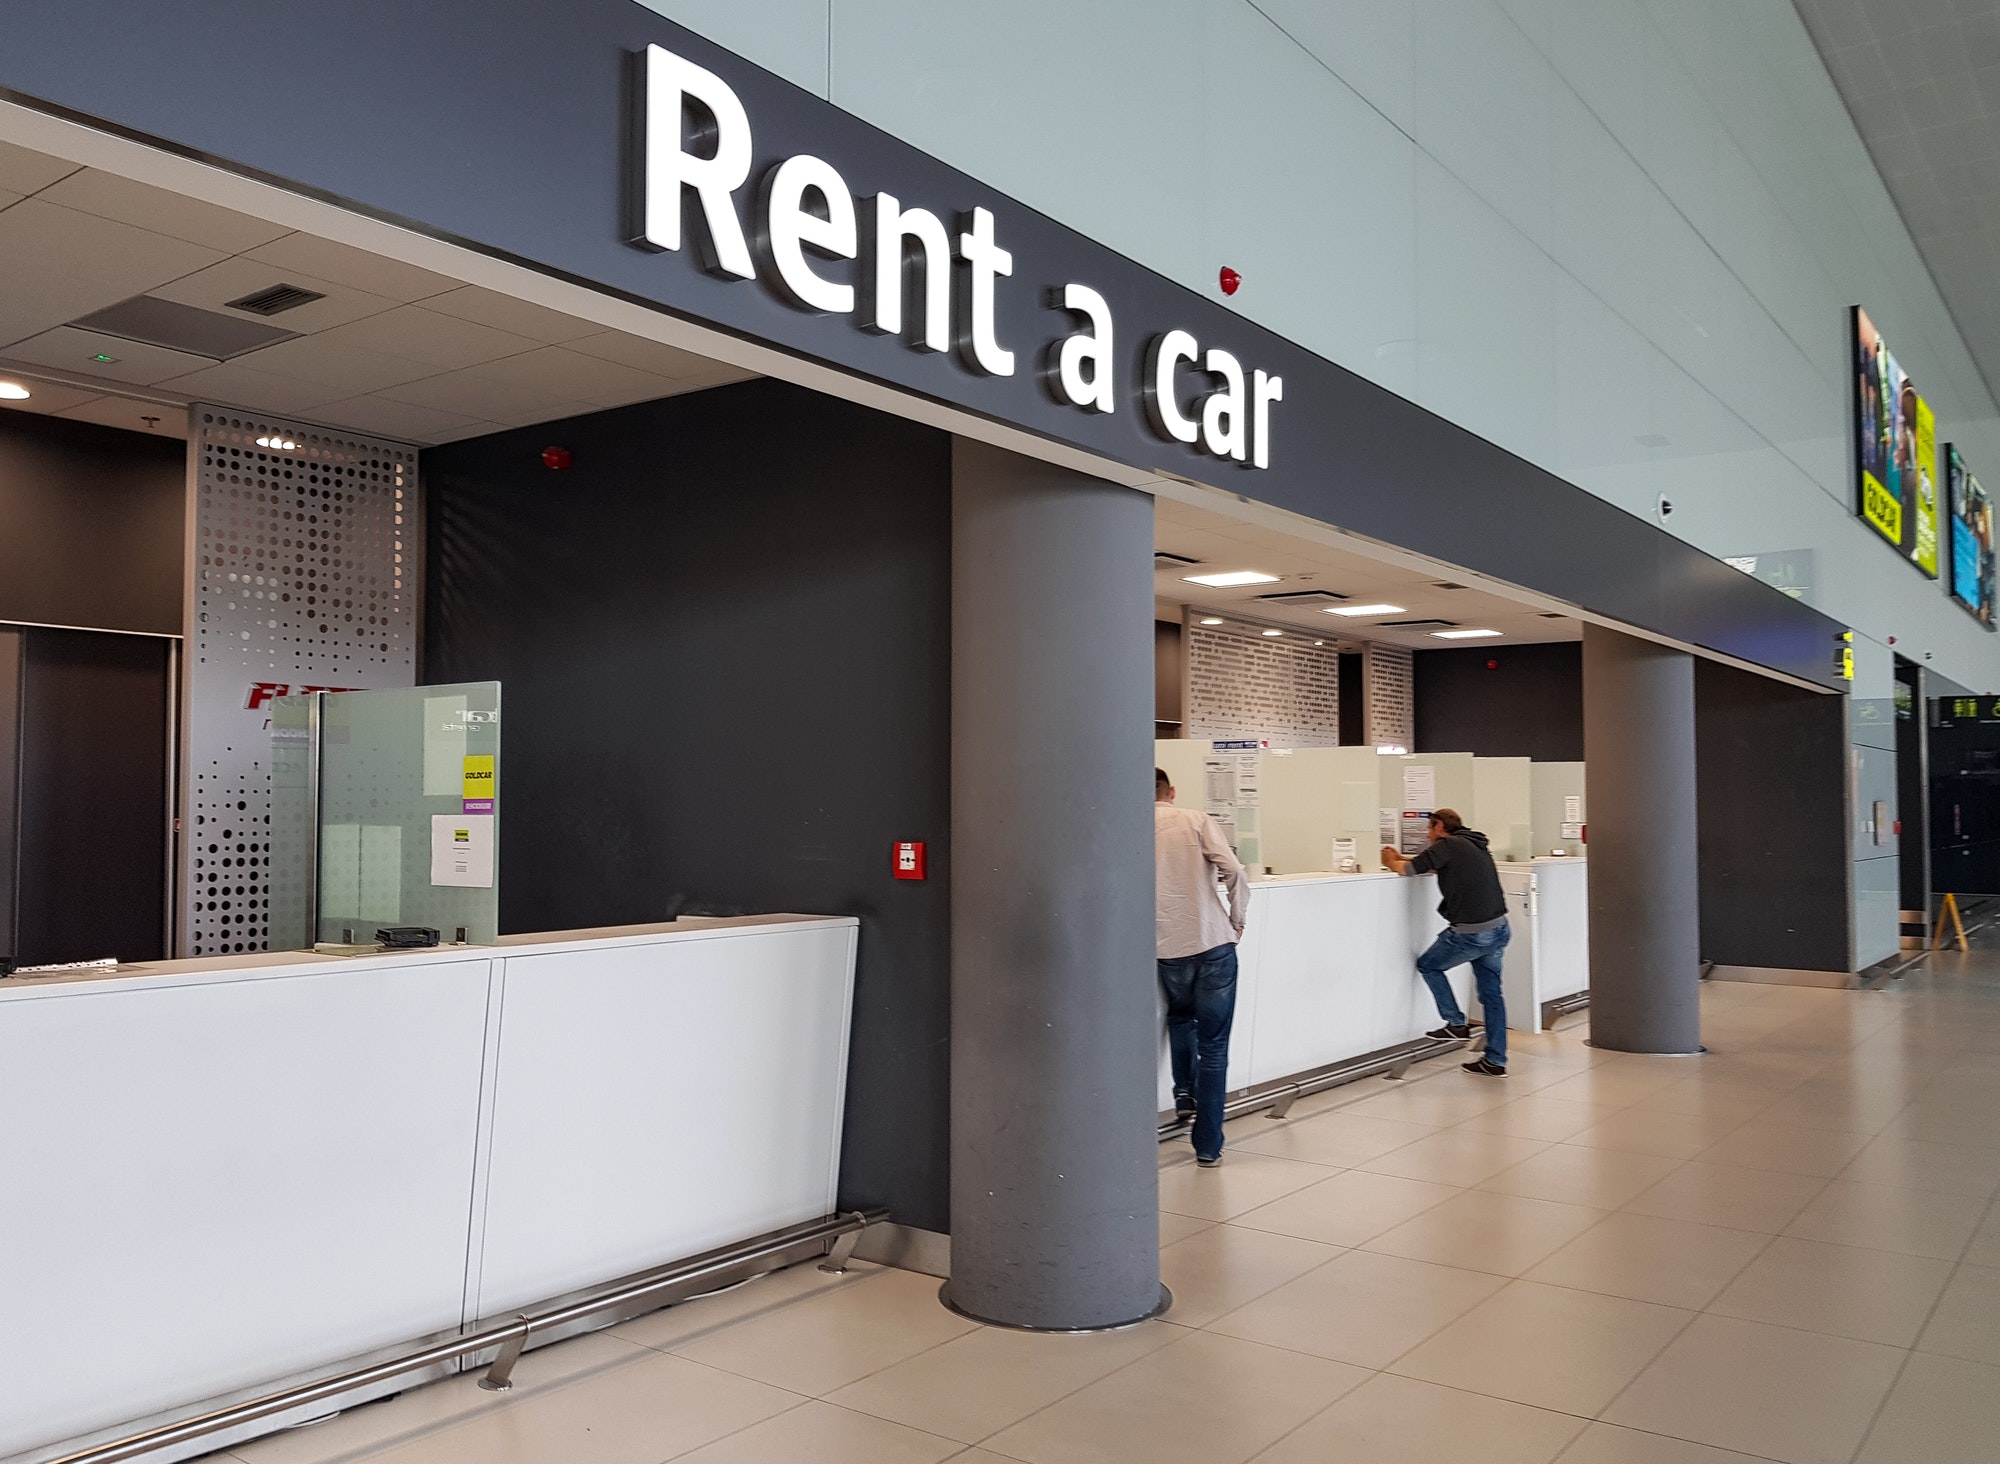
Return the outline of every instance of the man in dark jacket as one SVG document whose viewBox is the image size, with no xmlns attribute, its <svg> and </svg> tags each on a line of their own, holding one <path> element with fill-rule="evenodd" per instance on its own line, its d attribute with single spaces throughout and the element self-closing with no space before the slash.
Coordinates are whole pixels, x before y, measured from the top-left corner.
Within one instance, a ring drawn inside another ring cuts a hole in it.
<svg viewBox="0 0 2000 1464">
<path fill-rule="evenodd" d="M 1467 1071 L 1486 1076 L 1504 1076 L 1506 1069 L 1506 1019 L 1502 978 L 1503 955 L 1511 935 L 1503 892 L 1485 834 L 1465 828 L 1457 812 L 1441 808 L 1430 815 L 1428 848 L 1412 859 L 1387 846 L 1381 851 L 1384 865 L 1403 875 L 1437 874 L 1442 899 L 1438 909 L 1449 924 L 1428 949 L 1417 958 L 1416 965 L 1435 998 L 1444 1026 L 1427 1034 L 1434 1039 L 1470 1039 L 1470 1027 L 1445 975 L 1449 970 L 1470 962 L 1485 1025 L 1485 1052 L 1477 1059 L 1463 1065 Z"/>
</svg>

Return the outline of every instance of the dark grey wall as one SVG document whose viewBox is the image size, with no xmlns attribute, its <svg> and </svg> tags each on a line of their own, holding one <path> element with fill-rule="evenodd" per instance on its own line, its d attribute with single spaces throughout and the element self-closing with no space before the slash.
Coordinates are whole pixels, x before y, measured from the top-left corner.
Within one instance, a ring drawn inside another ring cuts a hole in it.
<svg viewBox="0 0 2000 1464">
<path fill-rule="evenodd" d="M 858 914 L 862 922 L 843 1162 L 843 1204 L 885 1203 L 899 1222 L 943 1231 L 947 1223 L 950 438 L 943 433 L 774 382 L 754 382 L 449 446 L 424 454 L 430 520 L 425 680 L 503 682 L 508 851 L 502 885 L 502 930 L 518 931 L 664 919 L 677 914 L 788 911 Z M 891 844 L 903 838 L 930 842 L 928 882 L 891 879 Z M 552 441 L 572 449 L 575 468 L 551 473 L 538 455 Z M 690 1034 L 661 1033 L 663 1061 Z"/>
<path fill-rule="evenodd" d="M 186 445 L 178 438 L 158 438 L 87 423 L 9 410 L 0 414 L 0 620 L 177 634 L 181 631 Z"/>
<path fill-rule="evenodd" d="M 1705 660 L 1696 661 L 1696 716 L 1702 957 L 1718 964 L 1830 971 L 1850 970 L 1849 891 L 1852 871 L 1847 819 L 1847 698 L 1817 694 Z"/>
<path fill-rule="evenodd" d="M 1418 651 L 1413 660 L 1416 752 L 1470 752 L 1484 756 L 1530 757 L 1539 761 L 1579 761 L 1583 759 L 1583 688 L 1581 642 L 1560 642 L 1497 647 L 1492 649 L 1466 648 Z"/>
<path fill-rule="evenodd" d="M 1154 699 L 1156 718 L 1156 737 L 1172 738 L 1181 735 L 1185 707 L 1184 694 L 1185 673 L 1184 630 L 1180 622 L 1156 620 L 1154 624 Z"/>
<path fill-rule="evenodd" d="M 151 637 L 31 628 L 21 636 L 19 711 L 19 776 L 18 958 L 26 964 L 115 957 L 130 961 L 162 958 L 169 827 L 167 745 L 169 690 L 167 642 Z"/>
</svg>

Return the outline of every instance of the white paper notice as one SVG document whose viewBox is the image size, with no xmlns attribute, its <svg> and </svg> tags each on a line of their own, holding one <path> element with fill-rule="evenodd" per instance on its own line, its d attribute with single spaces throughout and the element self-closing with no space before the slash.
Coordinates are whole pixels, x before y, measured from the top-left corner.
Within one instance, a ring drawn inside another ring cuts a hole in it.
<svg viewBox="0 0 2000 1464">
<path fill-rule="evenodd" d="M 1338 872 L 1347 860 L 1358 860 L 1357 840 L 1351 838 L 1336 838 L 1331 841 L 1331 867 Z"/>
<path fill-rule="evenodd" d="M 1404 809 L 1428 812 L 1435 808 L 1436 784 L 1434 765 L 1405 765 L 1403 772 Z"/>
<path fill-rule="evenodd" d="M 432 886 L 467 888 L 492 888 L 494 881 L 494 815 L 433 815 L 431 881 Z"/>
<path fill-rule="evenodd" d="M 1562 821 L 1565 825 L 1580 824 L 1583 820 L 1581 795 L 1565 795 L 1564 800 Z M 1565 837 L 1574 837 L 1572 834 Z"/>
<path fill-rule="evenodd" d="M 1582 838 L 1583 826 L 1582 822 L 1565 822 L 1560 825 L 1560 837 L 1566 841 L 1576 842 Z"/>
<path fill-rule="evenodd" d="M 1399 844 L 1399 828 L 1400 820 L 1398 810 L 1390 807 L 1379 808 L 1378 824 L 1378 837 L 1382 846 L 1395 847 Z"/>
</svg>

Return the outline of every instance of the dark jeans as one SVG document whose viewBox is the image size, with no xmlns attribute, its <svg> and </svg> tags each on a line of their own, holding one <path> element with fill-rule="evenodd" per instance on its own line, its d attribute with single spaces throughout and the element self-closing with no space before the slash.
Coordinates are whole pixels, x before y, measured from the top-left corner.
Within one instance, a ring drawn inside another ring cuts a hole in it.
<svg viewBox="0 0 2000 1464">
<path fill-rule="evenodd" d="M 1502 977 L 1503 956 L 1511 935 L 1510 925 L 1504 922 L 1493 929 L 1473 934 L 1462 934 L 1447 928 L 1415 962 L 1432 993 L 1444 1023 L 1454 1026 L 1466 1024 L 1466 1017 L 1457 1002 L 1444 973 L 1467 962 L 1472 966 L 1485 1029 L 1485 1055 L 1494 1065 L 1505 1066 L 1507 1059 L 1507 1030 Z"/>
<path fill-rule="evenodd" d="M 1167 1024 L 1173 1084 L 1176 1095 L 1192 1094 L 1196 1111 L 1192 1140 L 1198 1158 L 1216 1157 L 1222 1150 L 1229 1038 L 1233 1023 L 1238 967 L 1236 947 L 1232 942 L 1191 956 L 1158 960 L 1159 979 L 1167 1000 Z"/>
</svg>

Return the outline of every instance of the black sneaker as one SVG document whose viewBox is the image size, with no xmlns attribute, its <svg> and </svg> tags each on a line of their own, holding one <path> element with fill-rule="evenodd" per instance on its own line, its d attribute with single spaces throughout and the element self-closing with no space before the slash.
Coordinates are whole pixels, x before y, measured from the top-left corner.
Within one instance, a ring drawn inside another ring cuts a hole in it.
<svg viewBox="0 0 2000 1464">
<path fill-rule="evenodd" d="M 1195 1100 L 1191 1094 L 1178 1092 L 1174 1095 L 1176 1119 L 1181 1122 L 1192 1123 L 1196 1113 Z"/>
<path fill-rule="evenodd" d="M 1476 1060 L 1462 1065 L 1465 1071 L 1483 1076 L 1504 1077 L 1507 1071 L 1506 1067 L 1492 1062 L 1483 1056 Z"/>
<path fill-rule="evenodd" d="M 1467 1025 L 1462 1024 L 1456 1025 L 1448 1024 L 1425 1033 L 1426 1037 L 1432 1040 L 1442 1040 L 1464 1041 L 1469 1039 L 1472 1029 Z"/>
</svg>

